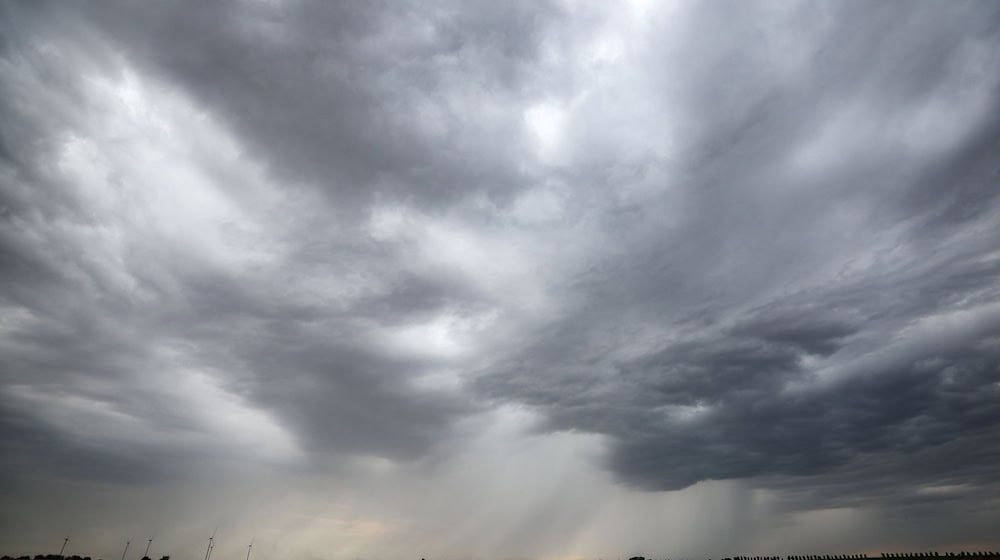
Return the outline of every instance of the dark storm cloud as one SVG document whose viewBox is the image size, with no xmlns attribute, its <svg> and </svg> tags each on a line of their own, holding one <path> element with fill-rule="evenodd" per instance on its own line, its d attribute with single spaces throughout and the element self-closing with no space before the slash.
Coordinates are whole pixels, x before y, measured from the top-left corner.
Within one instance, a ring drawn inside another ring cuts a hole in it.
<svg viewBox="0 0 1000 560">
<path fill-rule="evenodd" d="M 739 378 L 698 401 L 709 405 L 708 398 L 719 399 L 713 410 L 684 429 L 668 425 L 638 437 L 624 436 L 613 460 L 619 472 L 633 481 L 652 486 L 682 486 L 703 478 L 747 478 L 763 474 L 805 475 L 839 470 L 878 457 L 878 462 L 917 454 L 965 437 L 979 447 L 992 436 L 997 417 L 996 356 L 987 343 L 960 345 L 943 354 L 909 355 L 877 365 L 878 371 L 860 371 L 847 380 L 831 382 L 832 388 L 815 392 L 783 394 L 780 385 L 760 378 L 765 374 L 804 375 L 798 366 L 751 357 L 740 360 L 741 371 L 732 372 L 732 361 L 713 359 L 700 363 L 706 374 L 722 376 L 734 372 Z M 950 464 L 939 464 L 940 469 L 911 469 L 879 484 L 880 492 L 887 493 L 887 487 L 945 484 L 957 478 L 975 484 L 992 482 L 986 465 L 995 462 L 998 453 L 994 443 L 971 453 L 952 454 Z M 646 418 L 648 427 L 658 425 L 655 413 Z M 667 387 L 667 401 L 678 392 Z M 670 449 L 666 457 L 655 451 Z M 754 384 L 740 385 L 746 377 Z M 665 472 L 679 478 L 674 482 Z"/>
<path fill-rule="evenodd" d="M 516 137 L 519 115 L 509 101 L 518 98 L 532 72 L 547 25 L 559 13 L 548 2 L 516 2 L 493 8 L 489 3 L 441 3 L 431 7 L 407 2 L 350 4 L 306 1 L 284 4 L 224 2 L 206 6 L 200 3 L 147 5 L 95 3 L 92 17 L 136 59 L 178 83 L 228 121 L 241 136 L 280 176 L 336 193 L 337 206 L 367 204 L 377 193 L 393 193 L 421 204 L 450 201 L 476 191 L 503 198 L 525 180 L 518 171 L 518 144 L 503 140 Z M 480 99 L 491 99 L 487 110 L 477 104 Z"/>
<path fill-rule="evenodd" d="M 89 73 L 114 68 L 119 44 L 97 39 L 93 30 L 70 23 L 75 15 L 55 6 L 12 4 L 5 19 L 3 218 L 0 238 L 5 326 L 2 347 L 5 390 L 2 396 L 5 450 L 18 460 L 7 465 L 13 480 L 39 467 L 59 475 L 111 481 L 141 481 L 191 472 L 234 451 L 212 442 L 198 410 L 215 408 L 211 399 L 184 403 L 183 389 L 164 395 L 164 386 L 183 385 L 185 375 L 214 377 L 213 384 L 192 391 L 225 391 L 270 410 L 305 451 L 344 457 L 364 453 L 404 460 L 419 459 L 444 440 L 453 421 L 472 410 L 465 398 L 414 388 L 409 380 L 440 363 L 387 356 L 382 342 L 365 333 L 370 326 L 404 323 L 468 298 L 414 273 L 379 272 L 394 255 L 374 244 L 315 233 L 330 227 L 325 205 L 313 214 L 298 214 L 278 236 L 300 236 L 274 268 L 236 271 L 163 233 L 144 228 L 142 210 L 116 215 L 93 205 L 86 192 L 61 174 L 66 140 L 87 134 Z M 360 134 L 326 122 L 314 131 L 315 114 L 334 108 L 345 119 L 363 119 L 358 108 L 340 100 L 355 87 L 344 83 L 335 92 L 319 84 L 298 84 L 294 76 L 260 76 L 264 83 L 289 86 L 291 91 L 257 92 L 239 100 L 246 76 L 296 70 L 264 53 L 248 57 L 232 45 L 242 23 L 225 14 L 183 9 L 171 14 L 141 12 L 134 4 L 114 11 L 114 17 L 133 18 L 127 27 L 147 27 L 141 36 L 170 42 L 133 47 L 137 60 L 156 52 L 165 71 L 189 77 L 205 71 L 204 81 L 191 86 L 210 104 L 230 100 L 221 113 L 248 120 L 236 129 L 275 128 L 275 138 L 260 138 L 261 149 L 275 155 L 274 167 L 315 173 L 308 181 L 355 162 L 350 182 L 333 173 L 321 188 L 365 190 L 363 183 L 387 163 L 359 157 L 340 144 L 361 139 Z M 295 287 L 328 276 L 331 263 L 339 276 L 348 271 L 388 285 L 386 291 L 360 292 L 358 301 L 303 299 Z M 345 34 L 362 33 L 382 14 L 334 14 L 317 5 L 314 14 L 293 10 L 288 39 L 295 39 L 296 26 L 319 25 L 321 16 Z M 145 184 L 158 173 L 151 168 L 147 176 L 109 174 L 100 185 L 128 195 L 131 189 L 156 189 Z M 117 255 L 103 253 L 101 231 L 122 236 L 128 248 Z M 204 59 L 235 74 L 215 75 L 198 65 Z M 376 103 L 370 92 L 354 92 L 357 103 Z M 306 146 L 345 157 L 338 161 L 302 148 Z M 321 43 L 317 37 L 302 36 L 302 50 Z M 243 102 L 267 108 L 251 115 L 239 106 Z M 311 158 L 321 169 L 309 170 L 298 157 Z M 278 148 L 284 134 L 292 135 L 287 148 Z M 179 42 L 173 33 L 182 30 L 192 35 Z M 377 160 L 380 151 L 357 146 Z M 239 71 L 239 63 L 266 65 Z M 287 123 L 288 128 L 274 127 L 271 118 Z M 198 160 L 207 175 L 217 172 Z M 168 25 L 157 33 L 150 25 Z M 81 431 L 65 433 L 75 423 Z"/>
<path fill-rule="evenodd" d="M 758 5 L 705 3 L 678 17 L 693 29 L 662 41 L 649 57 L 676 55 L 684 80 L 664 73 L 663 91 L 679 91 L 681 121 L 690 125 L 680 178 L 664 176 L 683 194 L 664 197 L 684 209 L 676 219 L 666 203 L 607 214 L 607 242 L 591 255 L 598 264 L 583 271 L 572 285 L 573 301 L 585 302 L 556 325 L 548 325 L 518 358 L 483 373 L 476 385 L 489 397 L 525 401 L 548 417 L 545 429 L 593 432 L 609 436 L 609 468 L 625 483 L 649 490 L 679 489 L 702 480 L 759 478 L 760 484 L 807 493 L 807 505 L 893 505 L 928 500 L 974 500 L 997 493 L 991 467 L 1000 455 L 1000 365 L 996 351 L 998 293 L 996 175 L 997 82 L 978 73 L 996 69 L 997 13 L 994 7 L 975 3 L 942 11 L 930 5 L 854 5 L 823 11 L 795 8 L 777 19 L 758 13 Z M 921 129 L 905 108 L 925 108 L 937 96 L 948 99 L 981 78 L 987 102 L 981 119 L 945 150 L 925 154 L 905 146 L 946 133 L 936 127 Z M 796 176 L 788 171 L 790 156 L 817 139 L 832 122 L 844 136 L 823 148 L 834 162 Z M 979 50 L 985 64 L 963 72 L 961 59 Z M 801 60 L 793 73 L 783 77 L 779 71 L 786 56 Z M 790 35 L 795 36 L 795 54 L 773 48 Z M 984 494 L 932 488 L 965 484 Z M 733 18 L 730 10 L 750 12 Z"/>
<path fill-rule="evenodd" d="M 256 3 L 99 3 L 91 5 L 8 4 L 3 31 L 0 227 L 4 449 L 20 458 L 5 468 L 14 476 L 41 465 L 61 476 L 113 480 L 190 475 L 208 462 L 255 456 L 247 441 L 211 454 L 212 439 L 257 429 L 280 463 L 367 455 L 414 463 L 454 444 L 456 422 L 493 404 L 526 404 L 544 419 L 540 430 L 601 434 L 608 445 L 607 467 L 626 486 L 673 491 L 709 479 L 752 479 L 804 509 L 833 505 L 974 503 L 998 492 L 989 466 L 1000 461 L 1000 303 L 997 177 L 999 8 L 990 2 L 827 5 L 705 2 L 663 11 L 637 31 L 616 11 L 546 4 Z M 602 17 L 624 27 L 604 48 L 622 66 L 588 59 Z M 112 118 L 134 112 L 139 133 Z M 613 48 L 634 36 L 638 47 Z"/>
</svg>

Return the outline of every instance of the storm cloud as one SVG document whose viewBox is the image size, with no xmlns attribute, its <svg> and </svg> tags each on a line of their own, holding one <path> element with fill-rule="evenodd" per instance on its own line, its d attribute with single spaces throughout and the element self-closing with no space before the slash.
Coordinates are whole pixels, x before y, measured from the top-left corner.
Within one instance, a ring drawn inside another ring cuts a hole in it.
<svg viewBox="0 0 1000 560">
<path fill-rule="evenodd" d="M 767 521 L 830 511 L 854 511 L 841 550 L 912 544 L 940 547 L 986 541 L 1000 508 L 1000 7 L 994 2 L 657 2 L 256 2 L 8 2 L 0 8 L 0 334 L 0 493 L 10 509 L 34 512 L 0 539 L 36 547 L 35 532 L 60 487 L 83 501 L 99 494 L 125 511 L 145 492 L 162 492 L 179 513 L 211 481 L 246 481 L 279 503 L 288 487 L 367 517 L 343 529 L 345 538 L 389 541 L 399 548 L 342 548 L 341 555 L 392 554 L 417 548 L 448 556 L 566 556 L 607 537 L 614 523 L 587 509 L 651 511 L 658 496 L 680 508 L 718 499 L 732 517 L 707 521 L 700 537 L 669 544 L 626 517 L 628 539 L 669 553 L 727 554 L 778 543 Z M 488 496 L 479 519 L 418 489 L 424 485 L 455 498 L 473 486 Z M 868 533 L 859 520 L 875 512 L 886 517 L 884 538 Z M 294 521 L 301 505 L 280 510 L 286 534 L 310 531 Z M 176 530 L 173 543 L 189 543 L 193 529 Z M 908 532 L 894 518 L 925 519 Z M 722 528 L 730 536 L 712 543 L 703 536 Z M 510 488 L 540 496 L 528 505 Z"/>
</svg>

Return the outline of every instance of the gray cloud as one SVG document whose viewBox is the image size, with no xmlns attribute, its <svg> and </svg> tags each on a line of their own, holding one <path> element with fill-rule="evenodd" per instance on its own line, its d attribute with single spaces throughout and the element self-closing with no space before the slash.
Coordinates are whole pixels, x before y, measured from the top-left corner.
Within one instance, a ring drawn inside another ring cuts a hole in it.
<svg viewBox="0 0 1000 560">
<path fill-rule="evenodd" d="M 786 476 L 806 487 L 820 486 L 813 474 L 855 479 L 824 495 L 820 503 L 842 503 L 869 496 L 865 482 L 876 477 L 860 465 L 903 462 L 967 437 L 977 451 L 961 461 L 929 461 L 939 468 L 910 470 L 882 481 L 870 504 L 887 504 L 924 485 L 949 484 L 956 478 L 992 487 L 990 477 L 978 469 L 995 461 L 996 385 L 995 326 L 990 305 L 996 301 L 996 268 L 991 257 L 996 216 L 989 169 L 995 168 L 995 103 L 988 101 L 967 137 L 926 158 L 904 144 L 941 131 L 915 129 L 926 116 L 909 112 L 967 90 L 962 71 L 962 60 L 997 40 L 987 26 L 996 18 L 973 9 L 942 14 L 922 4 L 901 17 L 896 6 L 853 14 L 849 8 L 821 22 L 814 13 L 792 9 L 788 18 L 802 26 L 793 31 L 769 17 L 725 18 L 709 3 L 683 21 L 697 30 L 725 25 L 733 44 L 704 35 L 669 39 L 660 56 L 676 41 L 687 80 L 664 88 L 681 91 L 682 118 L 694 127 L 680 178 L 661 176 L 660 180 L 680 183 L 643 207 L 624 207 L 622 215 L 606 214 L 611 232 L 595 249 L 599 265 L 582 271 L 573 287 L 580 305 L 528 347 L 529 352 L 477 379 L 478 388 L 495 398 L 514 398 L 545 411 L 552 429 L 593 431 L 611 437 L 609 465 L 622 481 L 647 489 L 679 489 L 700 480 Z M 789 173 L 789 160 L 817 140 L 831 161 L 814 172 Z M 811 26 L 813 35 L 793 54 L 770 49 Z M 802 58 L 789 83 L 775 75 L 785 56 Z M 908 342 L 920 322 L 927 323 L 924 342 Z M 826 126 L 837 130 L 838 140 L 824 138 Z M 674 216 L 671 201 L 684 209 Z M 780 24 L 770 35 L 761 30 Z"/>
<path fill-rule="evenodd" d="M 340 490 L 385 471 L 403 477 L 394 491 L 417 504 L 425 498 L 411 488 L 447 472 L 447 489 L 464 488 L 456 463 L 486 482 L 503 474 L 466 457 L 473 448 L 491 465 L 535 438 L 597 437 L 603 460 L 577 456 L 576 476 L 590 484 L 591 461 L 623 488 L 701 497 L 705 481 L 734 481 L 732 543 L 747 542 L 754 488 L 777 497 L 782 513 L 845 507 L 992 520 L 999 489 L 991 468 L 1000 458 L 1000 262 L 997 258 L 998 8 L 989 2 L 836 5 L 718 2 L 620 7 L 565 3 L 338 4 L 302 2 L 7 4 L 0 25 L 0 421 L 4 492 L 19 499 L 50 481 L 142 488 L 186 484 L 243 468 L 285 476 L 328 477 Z M 492 521 L 534 550 L 500 548 L 510 554 L 568 554 L 534 531 L 550 513 L 560 533 L 590 521 L 558 510 L 565 496 L 543 493 L 547 500 L 514 521 Z M 505 432 L 511 410 L 526 410 L 537 422 L 515 438 Z M 465 515 L 442 507 L 442 526 L 465 524 Z M 498 511 L 515 494 L 497 481 Z M 952 543 L 975 533 L 941 529 Z"/>
<path fill-rule="evenodd" d="M 390 193 L 418 203 L 446 203 L 474 191 L 505 199 L 507 191 L 519 189 L 524 177 L 518 171 L 519 145 L 504 140 L 518 136 L 518 100 L 532 75 L 546 27 L 559 11 L 545 2 L 509 3 L 502 8 L 446 2 L 430 8 L 414 4 L 337 5 L 321 2 L 297 2 L 293 7 L 259 4 L 222 3 L 207 9 L 199 3 L 152 7 L 98 3 L 91 12 L 98 25 L 127 48 L 129 55 L 179 84 L 229 123 L 279 176 L 332 192 L 337 198 L 332 208 L 370 204 L 376 193 Z"/>
<path fill-rule="evenodd" d="M 6 444 L 27 463 L 38 461 L 67 474 L 121 480 L 198 467 L 208 442 L 187 442 L 202 437 L 205 426 L 162 394 L 164 384 L 182 383 L 184 377 L 217 377 L 204 389 L 228 391 L 273 410 L 304 447 L 326 453 L 370 453 L 414 460 L 444 438 L 452 421 L 472 410 L 466 399 L 410 388 L 408 379 L 435 365 L 432 361 L 389 357 L 367 333 L 373 323 L 393 322 L 413 311 L 440 309 L 457 297 L 420 278 L 398 277 L 385 292 L 365 293 L 359 302 L 319 301 L 296 292 L 298 286 L 330 274 L 328 255 L 341 265 L 356 266 L 361 285 L 380 267 L 377 245 L 341 241 L 291 222 L 275 227 L 276 235 L 301 235 L 285 256 L 255 270 L 213 260 L 173 232 L 156 227 L 158 207 L 142 207 L 143 192 L 159 188 L 137 172 L 111 169 L 96 187 L 112 189 L 120 208 L 101 207 L 59 170 L 67 157 L 61 142 L 90 132 L 86 113 L 64 120 L 50 109 L 93 103 L 85 69 L 97 70 L 88 59 L 73 68 L 73 46 L 90 47 L 102 65 L 116 56 L 109 46 L 75 35 L 57 39 L 55 52 L 25 37 L 14 43 L 8 58 L 5 140 L 7 160 L 4 194 L 4 302 L 9 320 L 4 334 L 5 378 Z M 76 413 L 93 421 L 116 415 L 136 422 L 108 443 L 100 430 L 68 437 L 51 424 L 65 405 L 66 422 Z M 33 7 L 13 6 L 22 24 L 40 17 L 39 28 L 67 23 L 55 14 L 36 15 Z M 51 76 L 63 85 L 33 105 L 30 96 Z M 165 432 L 168 448 L 157 438 L 143 443 L 145 429 Z M 196 160 L 194 172 L 211 176 L 217 171 Z M 322 211 L 298 215 L 302 222 L 323 220 Z M 117 236 L 120 244 L 87 250 L 88 243 L 105 243 Z M 46 416 L 47 423 L 28 419 L 34 414 Z M 213 406 L 210 400 L 185 406 Z"/>
</svg>

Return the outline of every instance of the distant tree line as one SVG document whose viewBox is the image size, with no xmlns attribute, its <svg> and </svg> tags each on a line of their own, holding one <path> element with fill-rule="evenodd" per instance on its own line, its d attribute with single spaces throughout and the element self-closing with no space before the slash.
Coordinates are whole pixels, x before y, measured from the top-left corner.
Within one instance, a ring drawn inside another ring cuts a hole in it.
<svg viewBox="0 0 1000 560">
<path fill-rule="evenodd" d="M 880 553 L 880 559 L 944 558 L 1000 558 L 1000 552 L 994 551 L 960 551 L 943 553 L 933 552 L 885 553 Z M 864 554 L 847 554 L 845 555 L 803 555 L 775 556 L 742 556 L 726 557 L 718 560 L 864 560 L 872 558 Z M 56 554 L 38 554 L 33 557 L 28 555 L 12 556 L 6 555 L 0 556 L 0 560 L 94 560 L 89 556 L 63 556 Z M 632 556 L 627 560 L 656 560 L 642 556 Z M 164 555 L 159 560 L 170 560 L 170 556 Z M 153 560 L 149 557 L 145 556 L 140 560 Z"/>
<path fill-rule="evenodd" d="M 995 557 L 1000 556 L 1000 553 L 993 551 L 962 551 L 958 552 L 947 552 L 943 554 L 936 552 L 895 553 L 881 553 L 881 558 L 927 558 L 950 557 L 973 557 L 977 558 L 988 557 Z"/>
<path fill-rule="evenodd" d="M 67 556 L 63 556 L 56 554 L 38 554 L 33 557 L 34 560 L 92 560 L 90 556 L 86 556 L 82 557 L 78 555 Z M 28 555 L 24 555 L 15 557 L 5 555 L 0 558 L 0 560 L 32 560 L 32 557 Z"/>
<path fill-rule="evenodd" d="M 38 554 L 33 557 L 26 555 L 18 556 L 16 557 L 7 555 L 3 555 L 0 560 L 92 560 L 91 556 L 81 556 L 77 555 L 67 556 L 63 556 L 56 554 Z M 162 556 L 160 560 L 170 560 L 170 556 Z M 152 560 L 147 555 L 140 560 Z"/>
<path fill-rule="evenodd" d="M 856 558 L 868 558 L 863 554 L 802 554 L 795 556 L 789 556 L 787 560 L 852 560 Z"/>
<path fill-rule="evenodd" d="M 949 552 L 941 554 L 936 552 L 885 553 L 880 553 L 880 558 L 885 559 L 941 558 L 1000 558 L 1000 552 L 992 551 L 962 551 L 958 552 Z M 841 555 L 799 555 L 777 556 L 742 556 L 726 557 L 718 560 L 865 560 L 874 558 L 864 554 L 843 554 Z M 645 556 L 632 556 L 627 560 L 647 560 Z M 656 560 L 652 558 L 648 560 Z"/>
</svg>

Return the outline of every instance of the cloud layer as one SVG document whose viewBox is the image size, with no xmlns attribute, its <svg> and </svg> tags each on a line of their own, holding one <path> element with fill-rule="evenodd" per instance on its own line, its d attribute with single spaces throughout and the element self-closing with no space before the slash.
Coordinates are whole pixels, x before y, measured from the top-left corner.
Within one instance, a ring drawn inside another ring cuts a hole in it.
<svg viewBox="0 0 1000 560">
<path fill-rule="evenodd" d="M 303 2 L 7 4 L 0 19 L 0 444 L 0 492 L 21 504 L 41 499 L 48 484 L 98 484 L 116 488 L 186 487 L 230 473 L 321 479 L 338 488 L 373 473 L 395 472 L 397 494 L 433 479 L 457 492 L 460 464 L 485 485 L 506 479 L 484 459 L 543 437 L 570 443 L 524 454 L 539 470 L 564 459 L 579 481 L 610 488 L 602 499 L 564 490 L 592 508 L 619 490 L 635 501 L 664 490 L 706 499 L 705 481 L 733 481 L 732 507 L 748 492 L 765 492 L 776 515 L 840 508 L 966 519 L 966 534 L 941 521 L 939 543 L 982 539 L 977 523 L 998 515 L 1000 447 L 1000 106 L 1000 8 L 991 2 L 862 4 L 633 2 L 618 6 L 574 2 L 338 4 Z M 507 532 L 523 549 L 486 548 L 529 556 L 554 553 L 539 519 L 554 519 L 550 532 L 587 531 L 587 520 L 540 506 Z M 734 544 L 753 542 L 752 521 L 734 519 L 728 527 Z M 535 492 L 547 486 L 526 474 L 518 483 Z M 464 514 L 443 508 L 440 523 L 453 524 Z M 459 555 L 465 541 L 434 550 Z M 496 508 L 518 518 L 517 501 Z"/>
</svg>

